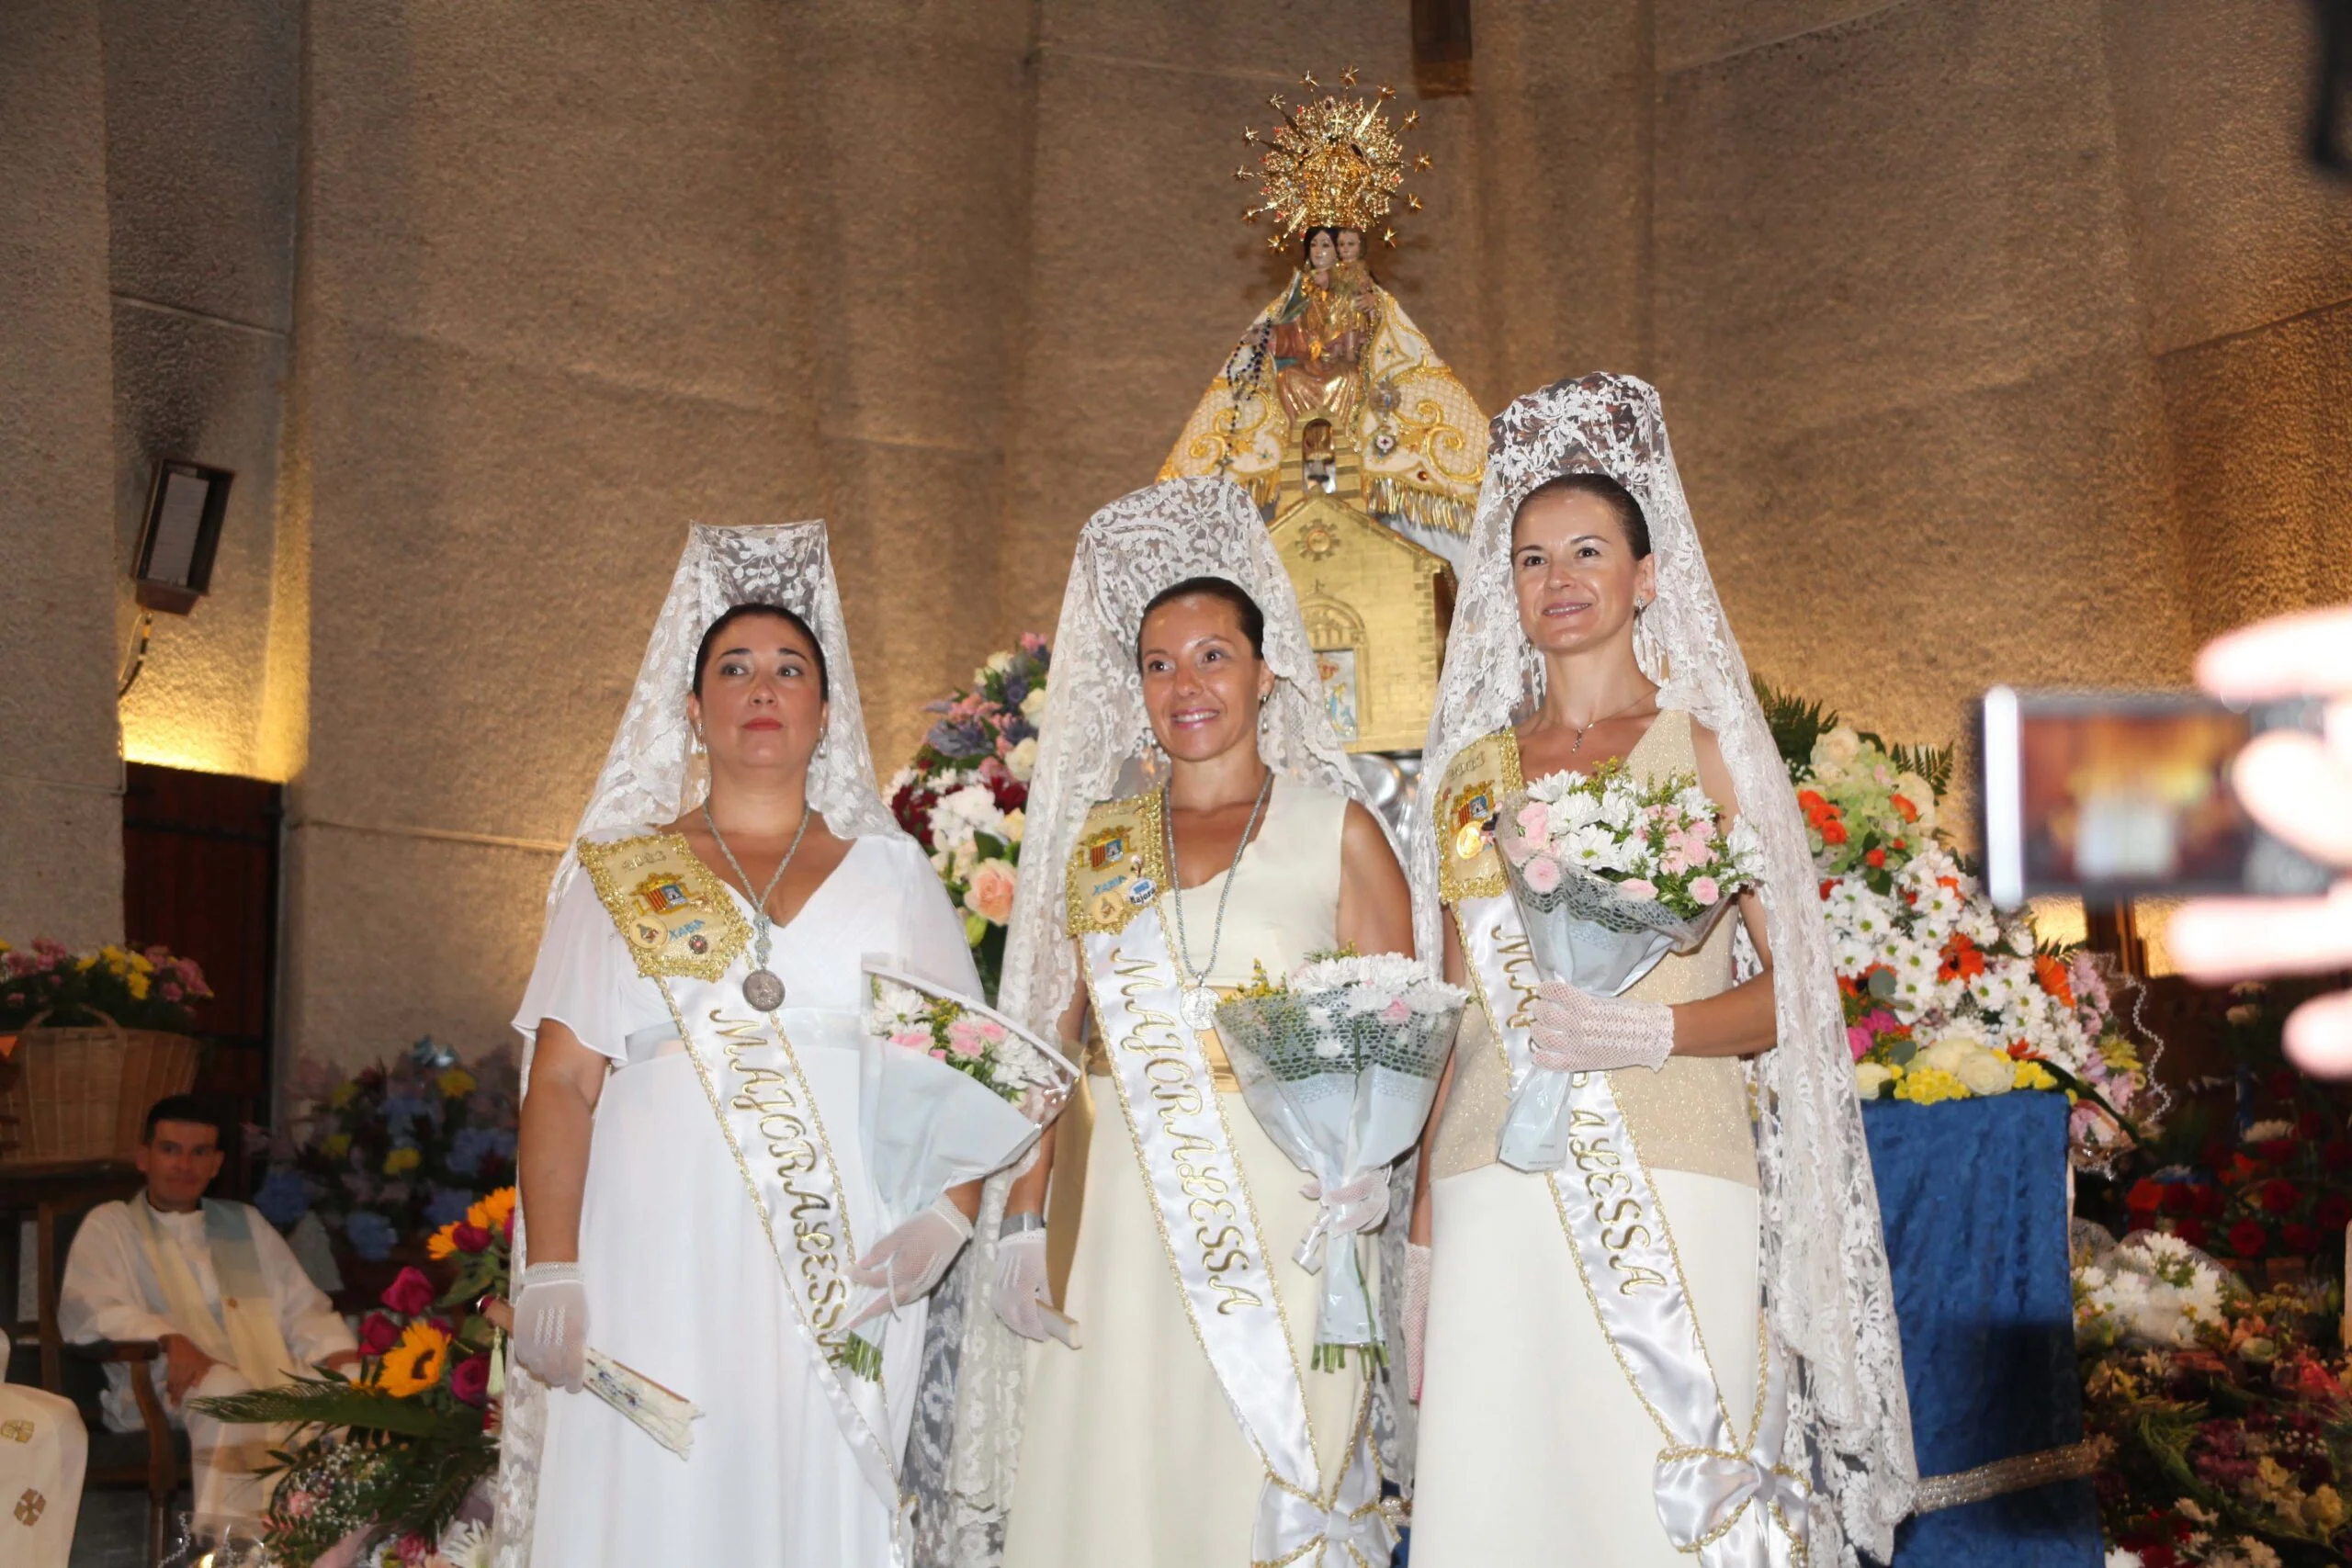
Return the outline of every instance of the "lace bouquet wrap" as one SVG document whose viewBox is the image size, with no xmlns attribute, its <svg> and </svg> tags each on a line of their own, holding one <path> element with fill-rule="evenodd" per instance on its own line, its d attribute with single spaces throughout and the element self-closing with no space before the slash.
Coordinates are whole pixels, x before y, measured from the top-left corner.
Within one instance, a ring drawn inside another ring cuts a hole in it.
<svg viewBox="0 0 2352 1568">
<path fill-rule="evenodd" d="M 1714 807 L 1690 774 L 1645 784 L 1612 760 L 1588 774 L 1567 771 L 1541 777 L 1504 803 L 1495 834 L 1534 958 L 1544 976 L 1590 995 L 1618 997 L 1645 976 L 1669 953 L 1689 953 L 1702 945 L 1737 892 L 1758 881 L 1761 846 L 1743 819 L 1722 830 Z M 1526 1071 L 1516 1084 L 1498 1149 L 1502 1162 L 1528 1171 L 1555 1169 L 1566 1152 L 1567 1085 L 1559 1074 Z"/>
<path fill-rule="evenodd" d="M 1311 1179 L 1306 1194 L 1319 1201 L 1317 1216 L 1294 1254 L 1298 1264 L 1321 1277 L 1314 1367 L 1337 1370 L 1351 1348 L 1382 1364 L 1386 1355 L 1364 1279 L 1357 1235 L 1384 1221 L 1389 1206 L 1388 1166 L 1414 1144 L 1427 1118 L 1468 993 L 1442 982 L 1424 962 L 1388 954 L 1310 961 L 1278 987 L 1260 981 L 1217 1008 L 1217 1028 L 1249 1107 L 1277 1146 Z"/>
<path fill-rule="evenodd" d="M 990 1009 L 870 954 L 863 964 L 869 998 L 860 1041 L 860 1144 L 883 1209 L 882 1235 L 933 1205 L 947 1188 L 987 1176 L 1020 1158 L 1059 1109 L 1076 1080 L 1076 1069 L 1056 1051 Z M 871 1378 L 880 1371 L 883 1319 L 853 1329 L 842 1356 L 848 1369 Z"/>
</svg>

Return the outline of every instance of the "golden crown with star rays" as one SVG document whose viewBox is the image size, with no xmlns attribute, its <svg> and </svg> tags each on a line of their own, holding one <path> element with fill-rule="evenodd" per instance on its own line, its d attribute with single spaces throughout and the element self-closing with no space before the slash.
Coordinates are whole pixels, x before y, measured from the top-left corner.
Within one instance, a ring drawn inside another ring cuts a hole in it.
<svg viewBox="0 0 2352 1568">
<path fill-rule="evenodd" d="M 1245 128 L 1244 141 L 1262 148 L 1256 174 L 1245 165 L 1233 171 L 1236 181 L 1260 180 L 1261 202 L 1243 213 L 1246 223 L 1271 216 L 1278 229 L 1267 241 L 1272 251 L 1311 228 L 1349 228 L 1368 235 L 1378 226 L 1383 243 L 1395 246 L 1395 230 L 1385 222 L 1399 200 L 1412 212 L 1422 209 L 1419 198 L 1400 189 L 1409 170 L 1399 133 L 1419 124 L 1419 110 L 1408 112 L 1399 125 L 1392 127 L 1384 109 L 1395 90 L 1380 85 L 1372 99 L 1327 94 L 1309 73 L 1300 83 L 1314 96 L 1294 107 L 1278 93 L 1267 100 L 1283 120 L 1266 132 Z M 1425 152 L 1411 159 L 1410 172 L 1428 170 L 1433 161 Z M 1358 74 L 1352 67 L 1340 74 L 1340 87 L 1355 88 Z"/>
</svg>

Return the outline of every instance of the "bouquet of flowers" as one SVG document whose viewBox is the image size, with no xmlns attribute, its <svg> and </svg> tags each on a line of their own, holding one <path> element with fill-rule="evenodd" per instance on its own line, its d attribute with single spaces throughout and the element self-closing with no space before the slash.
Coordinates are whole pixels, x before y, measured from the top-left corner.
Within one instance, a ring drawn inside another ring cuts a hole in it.
<svg viewBox="0 0 2352 1568">
<path fill-rule="evenodd" d="M 1899 746 L 1840 723 L 1836 713 L 1759 686 L 1758 693 L 1808 826 L 1860 1096 L 1925 1103 L 2027 1089 L 2064 1092 L 2074 1105 L 2069 1136 L 2077 1167 L 2103 1169 L 2164 1112 L 2165 1096 L 2150 1083 L 2129 1000 L 2133 986 L 2102 957 L 2041 947 L 2030 914 L 1996 911 L 1959 856 L 1940 840 L 1940 796 L 1949 786 L 1953 759 L 1947 750 Z"/>
<path fill-rule="evenodd" d="M 492 1476 L 497 1465 L 498 1337 L 492 1321 L 470 1305 L 486 1292 L 503 1293 L 510 1266 L 514 1190 L 508 1186 L 483 1197 L 435 1235 L 435 1258 L 455 1261 L 456 1283 L 439 1294 L 421 1269 L 404 1267 L 358 1328 L 362 1365 L 351 1379 L 326 1372 L 277 1387 L 199 1402 L 202 1410 L 226 1420 L 293 1427 L 287 1448 L 273 1453 L 279 1477 L 264 1524 L 276 1561 L 306 1563 L 347 1542 L 356 1559 L 424 1562 L 435 1552 L 450 1562 L 470 1562 L 487 1541 L 487 1513 L 475 1489 Z"/>
<path fill-rule="evenodd" d="M 517 1070 L 511 1053 L 502 1048 L 469 1066 L 450 1048 L 426 1037 L 389 1063 L 377 1063 L 347 1077 L 315 1061 L 298 1066 L 292 1094 L 302 1135 L 276 1148 L 270 1172 L 254 1195 L 254 1203 L 280 1230 L 288 1230 L 312 1211 L 354 1257 L 381 1262 L 402 1242 L 412 1242 L 462 1217 L 480 1196 L 514 1180 L 517 1114 Z"/>
<path fill-rule="evenodd" d="M 897 820 L 924 849 L 960 909 L 986 992 L 992 998 L 999 981 L 1019 858 L 1029 779 L 1035 767 L 1050 660 L 1047 641 L 1035 634 L 1023 634 L 1013 649 L 994 654 L 975 674 L 973 687 L 926 707 L 938 716 L 911 764 L 893 776 L 886 792 Z"/>
<path fill-rule="evenodd" d="M 1363 1278 L 1356 1235 L 1383 1222 L 1388 1207 L 1387 1167 L 1411 1145 L 1426 1120 L 1468 993 L 1442 983 L 1428 964 L 1396 954 L 1311 958 L 1278 986 L 1259 970 L 1254 983 L 1217 1007 L 1217 1028 L 1249 1107 L 1278 1147 L 1308 1175 L 1322 1207 L 1295 1255 L 1301 1266 L 1322 1274 L 1314 1366 L 1337 1370 L 1351 1348 L 1381 1364 L 1385 1354 Z"/>
<path fill-rule="evenodd" d="M 1505 804 L 1496 836 L 1537 959 L 1546 976 L 1594 995 L 1615 996 L 1634 984 L 1670 951 L 1690 951 L 1700 944 L 1734 894 L 1756 882 L 1761 868 L 1761 844 L 1743 821 L 1723 831 L 1714 807 L 1690 774 L 1645 784 L 1612 760 L 1589 773 L 1562 772 L 1538 778 Z"/>
<path fill-rule="evenodd" d="M 1024 1154 L 1076 1082 L 1076 1068 L 1060 1055 L 1003 1016 L 873 955 L 864 961 L 870 998 L 861 1040 L 860 1118 L 863 1153 L 882 1203 L 884 1234 L 933 1206 L 947 1188 L 989 1175 Z M 881 1356 L 880 1325 L 853 1329 L 834 1352 L 842 1366 L 863 1377 L 879 1377 Z"/>
<path fill-rule="evenodd" d="M 80 955 L 52 939 L 36 938 L 26 951 L 0 942 L 0 1032 L 12 1033 L 31 1026 L 36 1017 L 61 1027 L 86 1021 L 99 1014 L 126 1028 L 186 1033 L 192 1025 L 194 1002 L 212 996 L 195 960 L 172 955 L 161 945 L 137 950 L 109 944 Z"/>
</svg>

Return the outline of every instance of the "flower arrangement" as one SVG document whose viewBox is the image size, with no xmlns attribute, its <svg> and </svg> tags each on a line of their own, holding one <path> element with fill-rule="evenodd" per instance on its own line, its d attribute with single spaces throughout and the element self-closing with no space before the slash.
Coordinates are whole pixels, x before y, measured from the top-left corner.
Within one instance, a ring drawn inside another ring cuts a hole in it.
<svg viewBox="0 0 2352 1568">
<path fill-rule="evenodd" d="M 2073 1106 L 2069 1135 L 2076 1165 L 2102 1169 L 2162 1115 L 2165 1096 L 2150 1083 L 2134 1026 L 2120 1003 L 2129 985 L 2107 960 L 2040 947 L 2029 915 L 2001 916 L 1940 832 L 1941 795 L 1951 784 L 1951 754 L 1942 750 L 1902 747 L 1840 723 L 1837 714 L 1759 686 L 1759 694 L 1808 826 L 1860 1096 L 1924 1104 L 2029 1089 L 2066 1093 Z"/>
<path fill-rule="evenodd" d="M 969 1077 L 1009 1101 L 1019 1102 L 1025 1089 L 1041 1086 L 1035 1076 L 1020 1066 L 1020 1055 L 1007 1049 L 1010 1032 L 1006 1025 L 944 995 L 925 992 L 869 973 L 871 998 L 867 1021 L 868 1030 L 894 1045 L 922 1053 Z"/>
<path fill-rule="evenodd" d="M 972 686 L 925 708 L 938 716 L 910 765 L 894 774 L 886 792 L 897 820 L 923 848 L 963 914 L 966 932 L 987 993 L 992 998 L 1001 975 L 1006 928 L 1011 916 L 1028 787 L 1036 761 L 1037 732 L 1045 711 L 1050 649 L 1044 637 L 1023 633 L 1013 649 L 996 653 L 975 673 Z"/>
<path fill-rule="evenodd" d="M 427 1568 L 469 1568 L 484 1560 L 487 1532 L 469 1495 L 496 1470 L 497 1336 L 490 1322 L 469 1305 L 485 1294 L 504 1294 L 510 1269 L 515 1190 L 509 1185 L 488 1194 L 435 1234 L 434 1257 L 454 1261 L 457 1282 L 437 1295 L 424 1272 L 404 1267 L 359 1326 L 362 1364 L 356 1377 L 303 1377 L 282 1386 L 201 1403 L 204 1410 L 228 1420 L 291 1424 L 297 1432 L 287 1449 L 273 1454 L 280 1476 L 264 1523 L 268 1544 L 278 1561 L 304 1563 L 349 1540 L 365 1562 Z"/>
<path fill-rule="evenodd" d="M 1411 1145 L 1428 1114 L 1468 992 L 1442 982 L 1428 963 L 1392 953 L 1364 956 L 1344 952 L 1313 956 L 1276 984 L 1258 966 L 1251 985 L 1217 1006 L 1216 1025 L 1250 1111 L 1282 1151 L 1313 1179 L 1309 1190 L 1320 1202 L 1317 1220 L 1297 1248 L 1298 1262 L 1322 1276 L 1313 1367 L 1337 1371 L 1351 1348 L 1378 1365 L 1386 1356 L 1363 1279 L 1357 1234 L 1382 1222 L 1389 1206 L 1386 1166 Z"/>
<path fill-rule="evenodd" d="M 1612 884 L 1616 897 L 1629 904 L 1655 904 L 1679 921 L 1699 919 L 1758 876 L 1761 851 L 1756 837 L 1742 822 L 1723 832 L 1715 808 L 1690 774 L 1645 784 L 1628 773 L 1621 760 L 1611 760 L 1590 773 L 1561 772 L 1538 778 L 1505 807 L 1497 842 L 1523 893 L 1538 901 L 1551 900 L 1569 879 L 1581 875 Z"/>
<path fill-rule="evenodd" d="M 426 1037 L 390 1062 L 374 1064 L 347 1077 L 312 1061 L 298 1066 L 292 1091 L 302 1136 L 281 1143 L 254 1203 L 283 1231 L 312 1211 L 352 1255 L 369 1262 L 382 1262 L 400 1246 L 465 1217 L 481 1195 L 514 1179 L 517 1111 L 517 1072 L 511 1054 L 502 1049 L 467 1066 L 452 1049 Z"/>
<path fill-rule="evenodd" d="M 195 960 L 175 956 L 159 945 L 139 950 L 110 944 L 80 955 L 52 939 L 37 938 L 23 951 L 0 941 L 0 1032 L 17 1032 L 46 1013 L 45 1021 L 63 1027 L 101 1015 L 126 1028 L 186 1033 L 193 1024 L 193 1004 L 212 995 Z"/>
</svg>

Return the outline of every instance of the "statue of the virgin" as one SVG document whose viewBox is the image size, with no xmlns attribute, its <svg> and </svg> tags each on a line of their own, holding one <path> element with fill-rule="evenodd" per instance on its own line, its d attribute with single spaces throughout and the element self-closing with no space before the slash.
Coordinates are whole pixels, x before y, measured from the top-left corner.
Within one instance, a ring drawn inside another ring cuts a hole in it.
<svg viewBox="0 0 2352 1568">
<path fill-rule="evenodd" d="M 1384 111 L 1390 88 L 1368 99 L 1328 94 L 1290 108 L 1278 95 L 1270 101 L 1284 120 L 1269 133 L 1245 132 L 1246 140 L 1263 148 L 1260 163 L 1262 199 L 1245 218 L 1272 217 L 1271 250 L 1297 245 L 1300 264 L 1284 291 L 1257 316 L 1191 416 L 1158 477 L 1224 477 L 1244 486 L 1272 519 L 1286 461 L 1326 440 L 1360 462 L 1364 508 L 1391 528 L 1452 561 L 1467 536 L 1484 466 L 1484 414 L 1394 297 L 1374 279 L 1363 257 L 1367 233 L 1393 246 L 1396 232 L 1386 220 L 1399 197 L 1410 211 L 1422 204 L 1399 191 L 1408 169 L 1397 132 L 1418 123 L 1417 110 L 1393 129 Z"/>
</svg>

